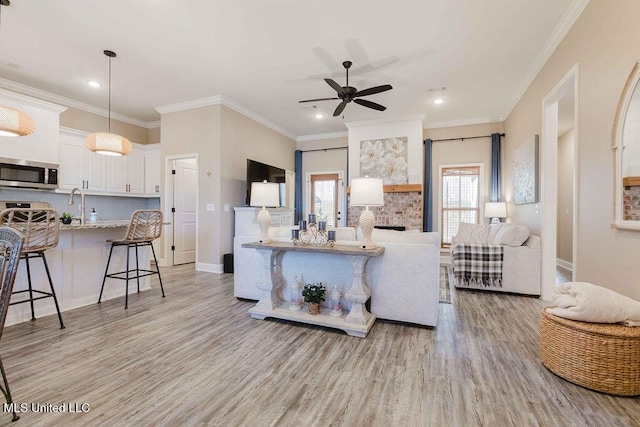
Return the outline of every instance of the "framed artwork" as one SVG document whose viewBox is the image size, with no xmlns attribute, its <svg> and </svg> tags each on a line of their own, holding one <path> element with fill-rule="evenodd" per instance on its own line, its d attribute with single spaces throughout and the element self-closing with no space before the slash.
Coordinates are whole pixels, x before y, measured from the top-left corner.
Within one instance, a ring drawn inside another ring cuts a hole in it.
<svg viewBox="0 0 640 427">
<path fill-rule="evenodd" d="M 371 177 L 382 178 L 384 185 L 405 184 L 408 182 L 407 166 L 407 151 L 408 137 L 397 137 L 393 138 L 360 141 L 360 176 L 367 176 Z"/>
<path fill-rule="evenodd" d="M 513 191 L 514 203 L 517 205 L 537 202 L 538 186 L 538 135 L 534 135 L 514 151 L 513 166 Z"/>
</svg>

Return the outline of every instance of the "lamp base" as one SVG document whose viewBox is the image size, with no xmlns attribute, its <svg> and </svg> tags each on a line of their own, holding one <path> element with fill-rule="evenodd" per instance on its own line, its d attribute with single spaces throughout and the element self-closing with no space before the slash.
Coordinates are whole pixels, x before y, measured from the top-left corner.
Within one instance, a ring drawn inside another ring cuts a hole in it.
<svg viewBox="0 0 640 427">
<path fill-rule="evenodd" d="M 500 218 L 496 217 L 493 217 L 490 222 L 490 224 L 497 224 L 501 223 L 501 222 Z"/>
<path fill-rule="evenodd" d="M 365 249 L 372 249 L 378 247 L 371 239 L 371 234 L 373 229 L 375 225 L 375 219 L 373 214 L 370 210 L 369 212 L 368 207 L 361 213 L 359 220 L 359 227 L 362 229 L 363 239 L 360 243 L 360 248 Z"/>
<path fill-rule="evenodd" d="M 259 243 L 271 243 L 272 239 L 268 235 L 268 230 L 270 223 L 270 212 L 263 207 L 259 212 L 257 218 L 257 222 L 259 226 L 261 235 L 260 233 Z"/>
</svg>

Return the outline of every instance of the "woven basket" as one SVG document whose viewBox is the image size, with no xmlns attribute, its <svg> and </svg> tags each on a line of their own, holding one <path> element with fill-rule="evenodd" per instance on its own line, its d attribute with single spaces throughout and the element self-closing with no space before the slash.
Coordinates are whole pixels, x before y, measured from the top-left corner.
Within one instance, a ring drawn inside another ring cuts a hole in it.
<svg viewBox="0 0 640 427">
<path fill-rule="evenodd" d="M 540 351 L 543 365 L 558 376 L 581 386 L 604 393 L 622 396 L 631 396 L 640 395 L 640 327 L 629 327 L 617 324 L 586 323 L 562 318 L 549 314 L 546 308 L 542 311 L 540 327 Z"/>
<path fill-rule="evenodd" d="M 320 309 L 320 305 L 319 303 L 315 303 L 309 302 L 308 305 L 308 313 L 312 315 L 319 315 L 321 310 Z"/>
</svg>

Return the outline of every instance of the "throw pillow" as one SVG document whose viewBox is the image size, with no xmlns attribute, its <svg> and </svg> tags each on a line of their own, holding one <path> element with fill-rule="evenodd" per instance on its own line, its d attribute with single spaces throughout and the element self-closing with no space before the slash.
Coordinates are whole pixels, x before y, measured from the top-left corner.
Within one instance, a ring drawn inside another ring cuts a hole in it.
<svg viewBox="0 0 640 427">
<path fill-rule="evenodd" d="M 495 242 L 495 238 L 498 232 L 502 227 L 505 223 L 499 223 L 497 224 L 490 224 L 490 228 L 488 238 L 488 243 L 491 244 L 498 244 L 496 243 Z"/>
<path fill-rule="evenodd" d="M 474 224 L 461 222 L 459 225 L 458 231 L 455 237 L 455 241 L 459 243 L 472 244 L 487 244 L 489 241 L 489 225 L 481 224 Z"/>
<path fill-rule="evenodd" d="M 520 246 L 529 238 L 530 232 L 527 226 L 514 224 L 503 224 L 497 232 L 493 241 L 493 244 L 516 247 Z"/>
</svg>

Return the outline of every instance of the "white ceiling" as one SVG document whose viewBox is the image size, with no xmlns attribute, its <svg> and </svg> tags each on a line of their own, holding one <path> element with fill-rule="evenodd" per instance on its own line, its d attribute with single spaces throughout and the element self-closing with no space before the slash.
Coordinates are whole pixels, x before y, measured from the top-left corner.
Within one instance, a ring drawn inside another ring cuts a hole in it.
<svg viewBox="0 0 640 427">
<path fill-rule="evenodd" d="M 147 122 L 160 120 L 155 107 L 219 95 L 252 111 L 295 136 L 345 131 L 344 122 L 419 114 L 426 114 L 426 123 L 477 122 L 503 119 L 548 55 L 583 0 L 435 0 L 407 0 L 403 2 L 361 0 L 312 2 L 297 0 L 252 1 L 248 0 L 116 0 L 108 1 L 64 0 L 12 0 L 11 6 L 2 8 L 2 26 L 0 30 L 0 77 L 105 109 L 107 105 L 107 58 L 101 51 L 111 49 L 119 55 L 112 62 L 112 111 Z M 350 103 L 343 117 L 330 117 L 339 101 L 316 102 L 317 109 L 329 116 L 321 121 L 314 118 L 311 105 L 297 104 L 300 99 L 332 97 L 336 93 L 321 79 L 329 76 L 344 86 L 343 60 L 354 61 L 350 83 L 359 89 L 390 83 L 395 89 L 365 98 L 388 107 L 383 113 Z M 446 87 L 442 106 L 433 106 L 430 88 Z M 92 79 L 103 82 L 101 89 L 91 89 L 85 82 Z"/>
</svg>

